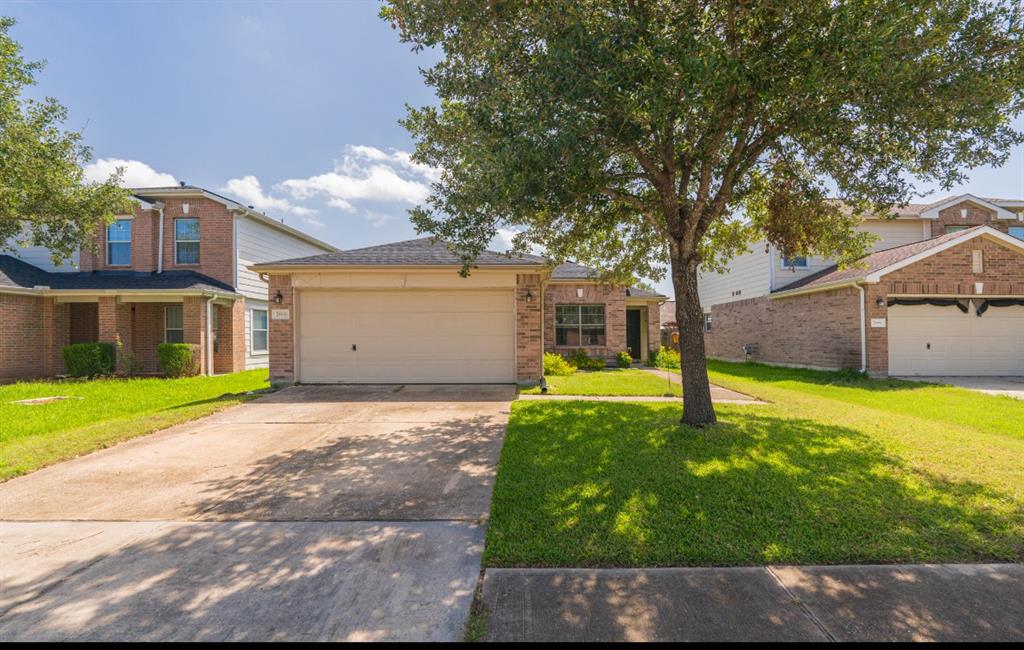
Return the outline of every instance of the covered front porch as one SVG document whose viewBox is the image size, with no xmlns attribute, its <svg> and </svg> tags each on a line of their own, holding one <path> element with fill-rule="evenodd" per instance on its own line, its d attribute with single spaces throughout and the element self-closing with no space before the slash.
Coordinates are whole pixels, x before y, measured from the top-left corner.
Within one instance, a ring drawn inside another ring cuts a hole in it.
<svg viewBox="0 0 1024 650">
<path fill-rule="evenodd" d="M 244 299 L 228 295 L 138 292 L 92 294 L 76 292 L 44 296 L 41 330 L 49 354 L 45 355 L 43 373 L 48 376 L 63 374 L 65 370 L 61 352 L 64 346 L 73 343 L 102 342 L 113 343 L 119 338 L 125 349 L 136 356 L 142 374 L 157 374 L 161 372 L 156 347 L 163 342 L 196 344 L 199 348 L 202 374 L 217 374 L 237 372 L 245 369 L 244 323 Z"/>
</svg>

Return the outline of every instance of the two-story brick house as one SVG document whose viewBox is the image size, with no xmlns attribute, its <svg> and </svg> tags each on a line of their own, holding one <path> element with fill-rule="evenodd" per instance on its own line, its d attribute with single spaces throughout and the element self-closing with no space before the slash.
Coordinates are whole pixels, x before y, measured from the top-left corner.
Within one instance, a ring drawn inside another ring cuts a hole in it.
<svg viewBox="0 0 1024 650">
<path fill-rule="evenodd" d="M 47 249 L 21 248 L 12 255 L 0 255 L 0 381 L 63 374 L 62 347 L 72 342 L 113 341 L 116 335 L 139 358 L 145 372 L 159 372 L 156 349 L 160 342 L 188 342 L 200 345 L 202 372 L 213 375 L 269 365 L 269 310 L 272 303 L 265 280 L 248 268 L 251 264 L 289 257 L 336 251 L 332 246 L 228 198 L 198 187 L 135 188 L 137 205 L 134 214 L 121 216 L 97 234 L 94 250 L 84 249 L 66 266 L 54 267 Z"/>
<path fill-rule="evenodd" d="M 731 261 L 724 273 L 703 273 L 698 283 L 705 316 L 705 339 L 709 357 L 829 369 L 854 368 L 879 376 L 1024 375 L 1024 200 L 987 199 L 964 194 L 928 204 L 911 204 L 897 211 L 895 219 L 867 219 L 860 228 L 879 236 L 873 252 L 852 268 L 840 269 L 830 260 L 812 257 L 784 259 L 775 248 L 762 242 Z"/>
</svg>

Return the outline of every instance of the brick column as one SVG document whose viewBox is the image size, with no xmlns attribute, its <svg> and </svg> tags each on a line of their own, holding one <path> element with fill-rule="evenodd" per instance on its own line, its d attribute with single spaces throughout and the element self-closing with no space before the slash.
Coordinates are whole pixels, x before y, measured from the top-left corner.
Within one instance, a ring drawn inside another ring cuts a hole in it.
<svg viewBox="0 0 1024 650">
<path fill-rule="evenodd" d="M 867 371 L 872 376 L 886 376 L 888 372 L 888 337 L 889 325 L 887 317 L 887 301 L 888 293 L 885 285 L 881 284 L 865 285 L 865 325 L 867 356 Z M 886 328 L 875 328 L 871 326 L 871 320 L 876 318 L 886 319 Z M 879 307 L 876 303 L 880 297 L 884 303 Z"/>
<path fill-rule="evenodd" d="M 208 372 L 208 364 L 212 360 L 208 359 L 206 344 L 206 317 L 207 299 L 201 296 L 185 296 L 183 304 L 183 322 L 184 330 L 183 335 L 185 343 L 198 345 L 200 352 L 200 372 L 204 374 Z"/>
<path fill-rule="evenodd" d="M 65 369 L 63 364 L 62 349 L 69 341 L 69 306 L 65 304 L 58 304 L 53 297 L 42 297 L 41 329 L 38 333 L 42 340 L 42 374 L 47 377 L 65 373 Z"/>
<path fill-rule="evenodd" d="M 214 370 L 218 373 L 231 373 L 245 370 L 245 325 L 244 321 L 245 309 L 244 299 L 238 299 L 229 306 L 220 305 L 213 307 L 218 310 L 217 322 L 217 333 L 218 349 L 215 354 L 214 363 Z"/>
<path fill-rule="evenodd" d="M 516 299 L 516 379 L 522 382 L 538 382 L 543 374 L 542 325 L 542 313 L 543 297 L 540 290 L 540 276 L 536 274 L 517 274 Z"/>
<path fill-rule="evenodd" d="M 654 302 L 649 302 L 647 308 L 647 349 L 641 351 L 641 359 L 646 360 L 649 355 L 649 349 L 656 349 L 660 347 L 661 337 L 660 310 L 658 303 Z"/>
<path fill-rule="evenodd" d="M 290 275 L 270 275 L 268 294 L 271 300 L 268 307 L 269 329 L 269 362 L 271 383 L 277 385 L 294 383 L 296 379 L 295 366 L 295 295 Z M 274 310 L 287 310 L 289 317 L 285 319 L 273 319 Z M 283 298 L 282 303 L 275 303 L 274 298 L 279 290 Z"/>
</svg>

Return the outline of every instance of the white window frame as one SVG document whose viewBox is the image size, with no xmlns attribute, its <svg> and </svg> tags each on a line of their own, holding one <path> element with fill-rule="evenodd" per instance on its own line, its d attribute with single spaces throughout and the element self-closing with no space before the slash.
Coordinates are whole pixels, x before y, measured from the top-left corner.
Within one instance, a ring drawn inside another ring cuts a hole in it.
<svg viewBox="0 0 1024 650">
<path fill-rule="evenodd" d="M 560 303 L 555 306 L 555 343 L 557 347 L 578 348 L 600 348 L 607 347 L 608 326 L 607 319 L 607 305 L 599 303 Z M 559 329 L 569 329 L 575 327 L 580 341 L 577 345 L 569 344 L 562 345 L 557 342 Z M 560 325 L 557 321 L 557 312 L 559 308 L 575 308 L 577 313 L 577 320 L 576 324 Z M 593 323 L 584 324 L 582 310 L 588 307 L 601 307 L 602 321 L 600 325 Z M 595 329 L 599 327 L 604 330 L 603 334 L 605 338 L 604 343 L 594 344 L 584 343 L 584 328 Z"/>
<path fill-rule="evenodd" d="M 198 266 L 202 258 L 201 247 L 201 235 L 199 238 L 192 240 L 179 239 L 177 225 L 179 221 L 187 220 L 194 221 L 199 225 L 199 219 L 192 217 L 182 217 L 174 219 L 174 260 L 176 265 L 187 266 Z M 200 249 L 196 262 L 181 262 L 179 255 L 179 243 L 194 243 L 198 245 Z"/>
<path fill-rule="evenodd" d="M 132 253 L 131 249 L 133 230 L 132 219 L 117 219 L 107 226 L 105 240 L 106 238 L 106 254 L 108 266 L 129 267 L 132 265 Z M 111 245 L 125 245 L 128 249 L 128 262 L 123 264 L 116 264 L 111 261 Z M 110 241 L 110 227 L 123 222 L 128 224 L 128 241 L 122 240 Z"/>
<path fill-rule="evenodd" d="M 164 307 L 163 316 L 163 341 L 166 343 L 177 343 L 180 341 L 169 341 L 167 335 L 168 331 L 181 331 L 182 334 L 180 342 L 184 342 L 184 320 L 183 305 L 179 305 L 168 305 Z M 167 310 L 172 308 L 176 308 L 182 310 L 181 328 L 168 328 Z"/>
<path fill-rule="evenodd" d="M 789 258 L 783 255 L 781 258 L 781 268 L 785 269 L 796 268 L 804 269 L 809 268 L 809 259 L 805 256 L 796 256 Z M 802 264 L 786 264 L 790 261 L 797 260 L 802 258 L 803 262 Z"/>
<path fill-rule="evenodd" d="M 250 333 L 249 337 L 250 351 L 250 355 L 264 355 L 269 354 L 269 309 L 250 308 Z M 255 339 L 254 335 L 257 331 L 266 332 L 267 347 L 264 349 L 257 349 L 255 346 Z M 255 328 L 255 318 L 254 314 L 259 311 L 266 314 L 266 328 Z"/>
</svg>

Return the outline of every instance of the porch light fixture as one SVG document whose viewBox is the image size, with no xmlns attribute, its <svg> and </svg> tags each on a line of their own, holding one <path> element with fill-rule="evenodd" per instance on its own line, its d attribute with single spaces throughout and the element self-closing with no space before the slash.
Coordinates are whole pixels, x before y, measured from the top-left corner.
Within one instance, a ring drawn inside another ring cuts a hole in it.
<svg viewBox="0 0 1024 650">
<path fill-rule="evenodd" d="M 532 290 L 527 289 L 527 291 L 525 295 L 525 301 L 529 303 L 533 301 L 533 295 L 531 291 Z"/>
<path fill-rule="evenodd" d="M 877 307 L 881 307 L 885 306 L 885 301 L 882 297 L 878 297 L 876 300 L 876 305 Z"/>
<path fill-rule="evenodd" d="M 274 298 L 274 303 L 279 304 L 283 303 L 283 295 L 280 290 L 277 290 L 276 294 Z"/>
</svg>

